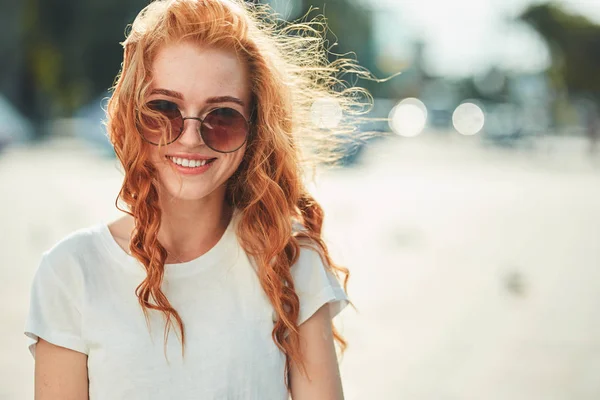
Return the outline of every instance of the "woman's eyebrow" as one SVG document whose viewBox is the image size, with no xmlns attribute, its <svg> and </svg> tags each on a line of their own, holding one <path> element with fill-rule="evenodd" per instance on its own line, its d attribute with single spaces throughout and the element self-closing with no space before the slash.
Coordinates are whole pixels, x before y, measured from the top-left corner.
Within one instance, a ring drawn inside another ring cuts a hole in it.
<svg viewBox="0 0 600 400">
<path fill-rule="evenodd" d="M 240 106 L 244 106 L 245 104 L 242 100 L 236 97 L 230 96 L 217 96 L 215 97 L 211 97 L 206 100 L 206 103 L 210 104 L 219 103 L 226 103 L 226 102 L 239 104 Z"/>
<path fill-rule="evenodd" d="M 214 96 L 216 97 L 211 97 L 206 100 L 206 104 L 225 103 L 234 103 L 238 104 L 243 107 L 245 104 L 242 100 L 236 97 L 232 96 Z M 150 94 L 160 94 L 176 98 L 180 100 L 184 100 L 184 96 L 179 92 L 174 91 L 166 89 L 157 88 L 152 90 Z"/>
<path fill-rule="evenodd" d="M 184 99 L 184 95 L 179 92 L 173 91 L 167 89 L 163 89 L 157 88 L 158 89 L 153 89 L 150 94 L 161 94 L 165 95 L 182 100 Z"/>
</svg>

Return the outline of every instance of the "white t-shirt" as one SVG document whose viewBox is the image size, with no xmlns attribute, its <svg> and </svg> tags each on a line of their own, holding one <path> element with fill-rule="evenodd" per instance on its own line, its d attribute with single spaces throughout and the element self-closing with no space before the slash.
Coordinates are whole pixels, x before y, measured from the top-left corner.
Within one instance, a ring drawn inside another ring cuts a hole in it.
<svg viewBox="0 0 600 400">
<path fill-rule="evenodd" d="M 94 400 L 165 400 L 208 399 L 283 400 L 288 398 L 284 380 L 285 357 L 272 340 L 274 310 L 261 287 L 252 261 L 239 245 L 235 232 L 236 216 L 218 243 L 205 254 L 189 262 L 166 265 L 162 290 L 183 320 L 186 334 L 185 355 L 182 359 L 178 329 L 170 329 L 167 345 L 167 359 L 164 351 L 164 318 L 162 313 L 150 310 L 150 332 L 134 291 L 147 274 L 142 265 L 119 246 L 104 223 L 73 232 L 45 253 L 32 282 L 29 314 L 25 327 L 29 349 L 34 358 L 38 338 L 88 355 L 89 399 Z M 325 268 L 318 253 L 312 249 L 302 248 L 297 262 L 292 267 L 292 273 L 300 304 L 299 324 L 303 323 L 323 305 L 329 303 L 331 315 L 336 316 L 348 303 L 347 297 L 335 276 Z"/>
</svg>

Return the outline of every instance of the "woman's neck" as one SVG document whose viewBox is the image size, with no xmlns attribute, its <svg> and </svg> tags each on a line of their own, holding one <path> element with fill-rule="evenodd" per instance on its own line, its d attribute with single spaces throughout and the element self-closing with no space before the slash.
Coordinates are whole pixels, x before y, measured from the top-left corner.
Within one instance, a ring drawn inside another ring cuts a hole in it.
<svg viewBox="0 0 600 400">
<path fill-rule="evenodd" d="M 162 211 L 161 226 L 158 235 L 159 241 L 168 251 L 167 263 L 176 263 L 185 262 L 196 258 L 207 252 L 217 243 L 224 233 L 231 219 L 234 209 L 224 201 L 224 196 L 214 196 L 210 195 L 203 199 L 194 201 L 175 199 L 167 199 L 161 202 L 160 206 Z"/>
</svg>

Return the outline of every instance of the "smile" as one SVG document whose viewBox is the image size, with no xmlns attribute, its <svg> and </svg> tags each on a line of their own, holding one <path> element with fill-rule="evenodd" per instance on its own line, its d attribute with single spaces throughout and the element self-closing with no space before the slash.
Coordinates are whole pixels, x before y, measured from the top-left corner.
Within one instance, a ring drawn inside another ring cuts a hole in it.
<svg viewBox="0 0 600 400">
<path fill-rule="evenodd" d="M 182 167 L 193 168 L 197 168 L 213 162 L 217 158 L 197 160 L 175 157 L 167 156 L 166 158 L 168 159 L 175 164 Z"/>
</svg>

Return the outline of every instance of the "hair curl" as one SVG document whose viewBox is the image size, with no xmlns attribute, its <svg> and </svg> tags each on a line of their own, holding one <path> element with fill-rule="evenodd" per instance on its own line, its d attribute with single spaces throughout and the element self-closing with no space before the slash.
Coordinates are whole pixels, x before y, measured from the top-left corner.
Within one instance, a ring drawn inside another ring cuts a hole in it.
<svg viewBox="0 0 600 400">
<path fill-rule="evenodd" d="M 167 43 L 182 40 L 233 50 L 243 59 L 249 68 L 255 112 L 251 134 L 243 161 L 229 181 L 225 200 L 241 211 L 237 234 L 244 249 L 256 262 L 261 285 L 278 316 L 272 332 L 273 341 L 286 356 L 285 374 L 286 380 L 292 362 L 306 373 L 299 345 L 298 315 L 299 303 L 290 268 L 298 259 L 300 246 L 311 246 L 320 253 L 325 265 L 337 274 L 344 274 L 344 288 L 348 280 L 348 270 L 333 263 L 321 235 L 324 214 L 322 208 L 309 193 L 301 179 L 306 167 L 313 167 L 320 162 L 334 163 L 339 157 L 338 146 L 348 140 L 360 140 L 356 125 L 360 115 L 368 111 L 371 98 L 365 90 L 347 85 L 341 78 L 351 72 L 367 78 L 370 74 L 351 59 L 340 57 L 335 61 L 328 62 L 325 37 L 326 21 L 322 19 L 289 23 L 279 20 L 267 6 L 249 4 L 236 0 L 159 0 L 151 3 L 138 14 L 123 44 L 124 60 L 107 107 L 107 129 L 116 153 L 124 169 L 124 181 L 117 200 L 125 203 L 135 222 L 130 244 L 131 253 L 145 266 L 147 276 L 135 291 L 147 319 L 149 309 L 161 311 L 166 318 L 165 345 L 171 325 L 179 327 L 183 355 L 185 347 L 184 322 L 161 290 L 167 251 L 157 239 L 161 218 L 156 170 L 148 160 L 147 146 L 142 139 L 136 124 L 151 83 L 151 64 L 159 48 Z M 338 125 L 328 129 L 311 124 L 317 104 L 332 104 L 342 117 Z M 343 353 L 347 344 L 333 327 L 335 337 Z M 293 231 L 291 220 L 297 220 L 305 228 L 299 232 Z"/>
</svg>

